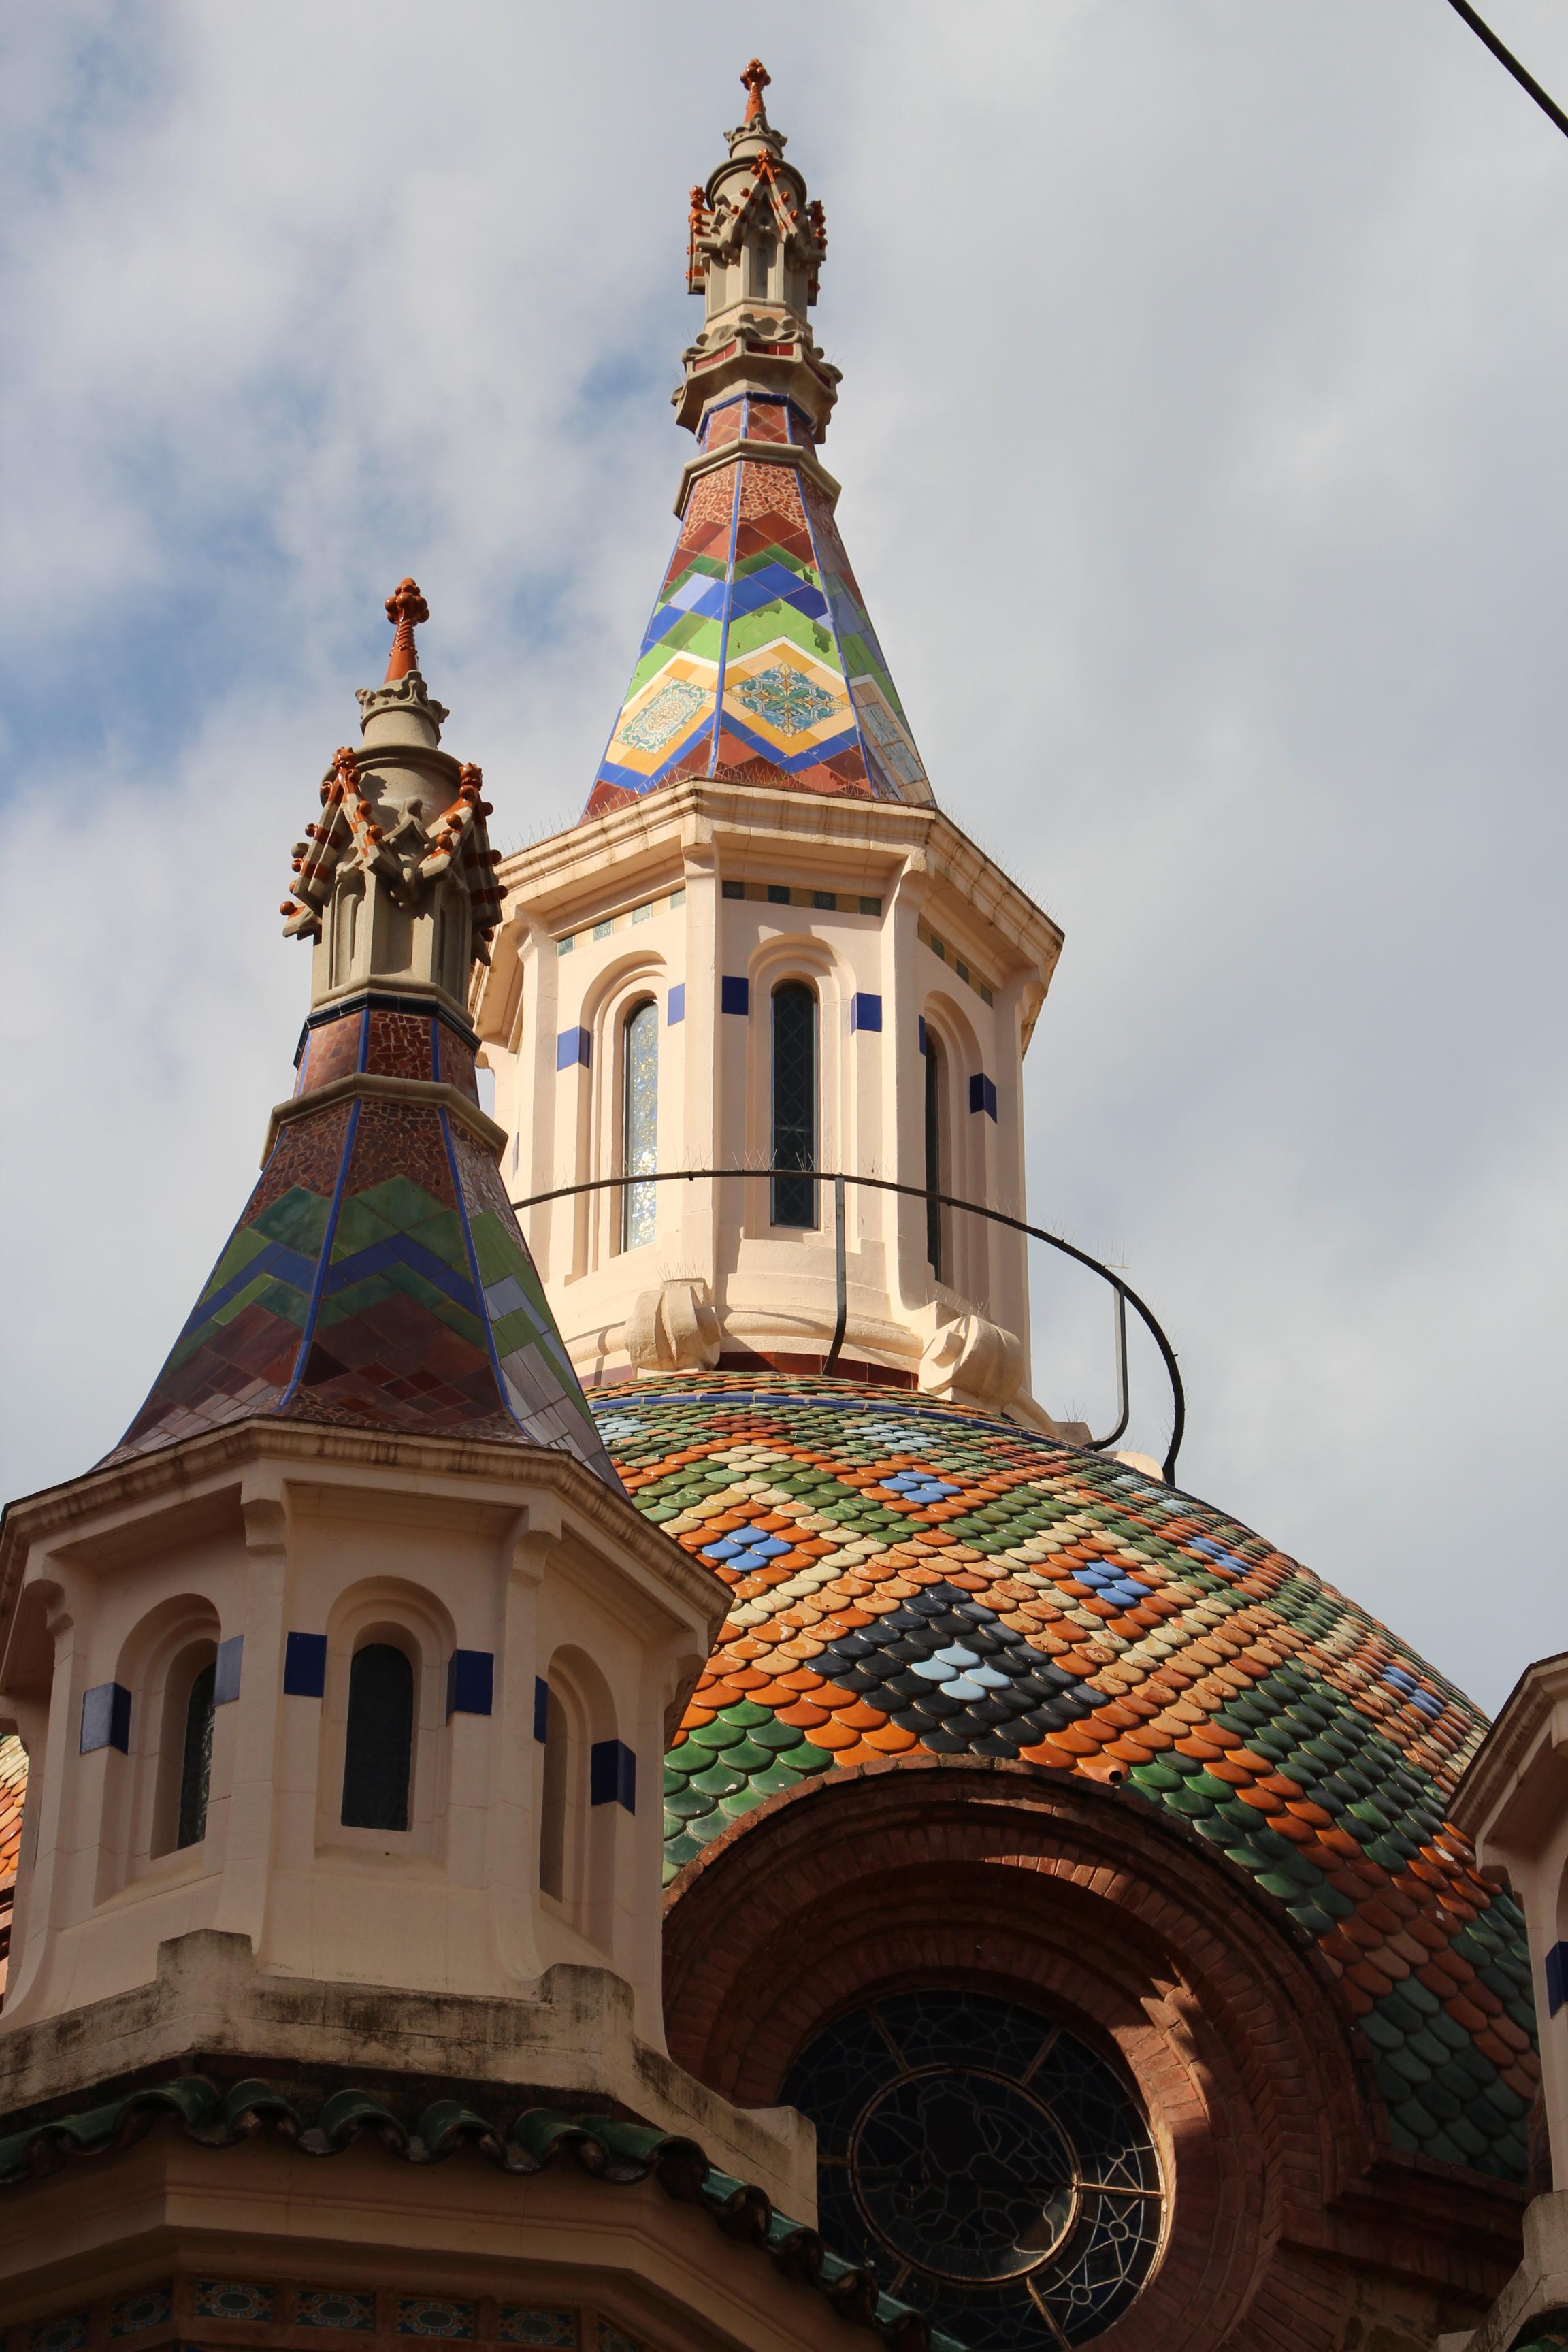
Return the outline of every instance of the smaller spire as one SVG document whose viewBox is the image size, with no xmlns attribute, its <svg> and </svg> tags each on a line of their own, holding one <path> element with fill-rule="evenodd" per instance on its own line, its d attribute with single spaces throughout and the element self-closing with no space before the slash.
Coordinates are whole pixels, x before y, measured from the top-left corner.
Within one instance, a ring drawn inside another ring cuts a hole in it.
<svg viewBox="0 0 1568 2352">
<path fill-rule="evenodd" d="M 385 601 L 386 616 L 396 627 L 384 683 L 398 680 L 417 669 L 417 655 L 415 638 L 415 626 L 428 622 L 429 609 L 414 579 L 406 576 Z"/>
<path fill-rule="evenodd" d="M 766 127 L 766 117 L 763 93 L 772 79 L 759 58 L 753 57 L 739 78 L 748 92 L 744 119 L 746 124 L 760 123 Z"/>
</svg>

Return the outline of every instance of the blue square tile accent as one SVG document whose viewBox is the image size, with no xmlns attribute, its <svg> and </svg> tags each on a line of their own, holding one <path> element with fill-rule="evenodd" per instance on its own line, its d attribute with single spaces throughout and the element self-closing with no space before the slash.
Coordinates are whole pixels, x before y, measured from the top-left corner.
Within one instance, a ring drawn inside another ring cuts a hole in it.
<svg viewBox="0 0 1568 2352">
<path fill-rule="evenodd" d="M 490 1716 L 493 1703 L 494 1656 L 491 1653 L 460 1649 L 454 1651 L 447 1665 L 447 1718 L 457 1712 Z"/>
<path fill-rule="evenodd" d="M 721 1007 L 723 1013 L 747 1017 L 749 1013 L 749 980 L 744 976 L 722 975 L 721 982 Z"/>
<path fill-rule="evenodd" d="M 214 1705 L 222 1705 L 236 1702 L 240 1695 L 244 1635 L 234 1635 L 217 1646 L 214 1687 Z"/>
<path fill-rule="evenodd" d="M 576 1066 L 589 1068 L 591 1056 L 591 1038 L 588 1031 L 581 1025 L 558 1034 L 557 1042 L 556 1066 L 558 1072 Z"/>
<path fill-rule="evenodd" d="M 534 1685 L 533 1734 L 536 1742 L 544 1743 L 547 1738 L 549 1713 L 549 1689 L 546 1678 L 536 1676 Z"/>
<path fill-rule="evenodd" d="M 882 1026 L 882 998 L 879 993 L 855 992 L 850 999 L 850 1027 L 852 1033 L 861 1031 L 880 1033 Z"/>
<path fill-rule="evenodd" d="M 110 1746 L 128 1753 L 131 1699 L 130 1691 L 113 1681 L 89 1689 L 83 1694 L 79 1745 L 79 1752 L 86 1754 Z"/>
<path fill-rule="evenodd" d="M 1559 1941 L 1546 1953 L 1544 1966 L 1550 2014 L 1554 2017 L 1568 1998 L 1568 1943 Z"/>
<path fill-rule="evenodd" d="M 667 1025 L 675 1025 L 683 1021 L 685 1007 L 685 982 L 674 984 L 668 991 L 667 1008 Z"/>
<path fill-rule="evenodd" d="M 983 1111 L 995 1122 L 997 1116 L 997 1098 L 994 1082 L 983 1072 L 971 1075 L 969 1088 L 969 1107 L 972 1114 Z"/>
<path fill-rule="evenodd" d="M 590 1753 L 590 1799 L 593 1805 L 609 1802 L 620 1803 L 629 1812 L 636 1813 L 636 1757 L 631 1749 L 616 1738 L 593 1743 Z"/>
<path fill-rule="evenodd" d="M 325 1634 L 289 1632 L 286 1638 L 283 1689 L 286 1695 L 322 1697 L 324 1691 L 327 1643 Z"/>
</svg>

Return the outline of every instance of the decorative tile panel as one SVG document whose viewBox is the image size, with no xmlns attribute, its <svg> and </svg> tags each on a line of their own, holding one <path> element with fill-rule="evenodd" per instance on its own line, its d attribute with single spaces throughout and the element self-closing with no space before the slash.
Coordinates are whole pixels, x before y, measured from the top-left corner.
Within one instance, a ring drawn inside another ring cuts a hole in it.
<svg viewBox="0 0 1568 2352">
<path fill-rule="evenodd" d="M 173 2294 L 171 2285 L 163 2284 L 136 2290 L 111 2303 L 109 2316 L 109 2336 L 112 2339 L 132 2335 L 152 2326 L 170 2322 L 173 2316 Z"/>
<path fill-rule="evenodd" d="M 397 2335 L 416 2337 L 472 2341 L 477 2336 L 478 2307 L 474 2305 L 437 2297 L 401 2297 L 397 2304 L 395 2328 Z"/>
<path fill-rule="evenodd" d="M 604 2319 L 599 2319 L 596 2335 L 597 2352 L 647 2352 L 647 2347 L 639 2340 L 630 2337 L 612 2323 Z"/>
<path fill-rule="evenodd" d="M 217 2279 L 198 2279 L 195 2285 L 194 2310 L 195 2317 L 241 2321 L 270 2321 L 275 2315 L 277 2295 L 275 2287 L 268 2284 Z"/>
<path fill-rule="evenodd" d="M 709 696 L 687 679 L 668 682 L 622 725 L 617 737 L 619 742 L 640 751 L 655 751 L 662 749 L 676 734 L 686 730 L 691 719 L 709 703 Z"/>
<path fill-rule="evenodd" d="M 505 2344 L 545 2348 L 545 2352 L 575 2352 L 579 2341 L 576 2315 L 569 2310 L 503 2305 L 498 2315 L 498 2340 Z"/>
<path fill-rule="evenodd" d="M 88 2344 L 90 2326 L 90 2313 L 84 2309 L 35 2324 L 23 2333 L 21 2339 L 26 2352 L 81 2352 Z"/>
<path fill-rule="evenodd" d="M 1395 2146 L 1516 2180 L 1524 2179 L 1526 2124 L 1538 2083 L 1531 1968 L 1518 1904 L 1483 1881 L 1447 1809 L 1485 1721 L 1458 1690 L 1342 1595 L 1228 1515 L 1120 1463 L 977 1413 L 837 1381 L 717 1372 L 607 1391 L 597 1406 L 621 1475 L 639 1507 L 726 1580 L 731 1611 L 666 1762 L 666 1874 L 669 1879 L 758 1805 L 832 1769 L 903 1756 L 989 1756 L 1104 1778 L 1110 1765 L 1182 1831 L 1206 1840 L 1313 1940 L 1335 1978 L 1342 2007 L 1370 2041 Z"/>
<path fill-rule="evenodd" d="M 808 731 L 845 708 L 845 698 L 829 693 L 806 674 L 783 664 L 773 664 L 742 682 L 735 690 L 739 700 L 755 716 L 763 719 L 780 734 L 792 737 Z"/>
<path fill-rule="evenodd" d="M 299 2326 L 353 2332 L 373 2331 L 375 2324 L 374 2296 L 372 2293 L 336 2288 L 300 2288 L 296 2294 L 295 2323 Z"/>
</svg>

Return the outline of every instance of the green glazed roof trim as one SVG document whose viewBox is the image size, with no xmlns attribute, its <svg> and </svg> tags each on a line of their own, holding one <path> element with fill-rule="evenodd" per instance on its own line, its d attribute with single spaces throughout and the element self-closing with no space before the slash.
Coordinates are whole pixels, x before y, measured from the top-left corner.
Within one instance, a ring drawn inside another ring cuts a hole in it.
<svg viewBox="0 0 1568 2352">
<path fill-rule="evenodd" d="M 1563 2352 L 1568 2346 L 1568 2310 L 1558 2308 L 1539 2315 L 1528 2321 L 1510 2348 L 1510 2352 Z"/>
<path fill-rule="evenodd" d="M 1526 2177 L 1526 2124 L 1538 2083 L 1529 1957 L 1518 1905 L 1479 1877 L 1468 1843 L 1447 1819 L 1454 1787 L 1486 1724 L 1463 1694 L 1340 1591 L 1226 1513 L 1121 1464 L 978 1412 L 844 1381 L 721 1372 L 644 1381 L 590 1399 L 611 1456 L 637 1506 L 731 1585 L 731 1613 L 665 1763 L 667 1881 L 766 1799 L 835 1769 L 908 1757 L 999 1758 L 1124 1784 L 1239 1866 L 1325 1958 L 1348 2016 L 1366 2035 L 1395 2147 L 1520 2182 Z"/>
<path fill-rule="evenodd" d="M 922 2315 L 880 2292 L 871 2272 L 850 2265 L 826 2247 L 817 2233 L 777 2212 L 763 2190 L 714 2168 L 698 2142 L 644 2126 L 601 2116 L 571 2117 L 542 2107 L 524 2110 L 504 2130 L 458 2100 L 439 2100 L 425 2107 L 414 2126 L 369 2093 L 349 2087 L 329 2095 L 312 2116 L 288 2094 L 262 2080 L 246 2080 L 226 2088 L 196 2074 L 136 2090 L 110 2102 L 0 2137 L 0 2189 L 16 2187 L 57 2169 L 73 2158 L 102 2156 L 133 2144 L 161 2120 L 171 2117 L 198 2145 L 226 2148 L 267 2127 L 314 2158 L 339 2154 L 365 2134 L 412 2164 L 431 2164 L 468 2147 L 507 2173 L 529 2176 L 568 2155 L 588 2174 L 615 2184 L 635 2184 L 652 2175 L 672 2199 L 700 2205 L 727 2237 L 767 2252 L 782 2277 L 818 2291 L 838 2316 L 875 2330 L 890 2352 L 964 2352 L 954 2338 L 932 2331 Z"/>
</svg>

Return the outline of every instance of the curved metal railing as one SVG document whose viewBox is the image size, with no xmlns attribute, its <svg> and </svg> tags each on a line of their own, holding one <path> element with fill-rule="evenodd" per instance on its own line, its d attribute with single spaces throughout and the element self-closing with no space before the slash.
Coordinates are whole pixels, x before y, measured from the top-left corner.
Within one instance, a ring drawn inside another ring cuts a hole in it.
<svg viewBox="0 0 1568 2352">
<path fill-rule="evenodd" d="M 823 1368 L 825 1377 L 833 1374 L 842 1352 L 847 1320 L 846 1188 L 852 1184 L 975 1215 L 1045 1244 L 1096 1274 L 1112 1287 L 1116 1302 L 1115 1328 L 1118 1419 L 1110 1433 L 1089 1441 L 1089 1450 L 1107 1450 L 1126 1432 L 1131 1413 L 1127 1341 L 1127 1310 L 1130 1306 L 1152 1337 L 1171 1385 L 1173 1410 L 1172 1432 L 1163 1465 L 1163 1477 L 1172 1482 L 1184 1433 L 1185 1398 L 1174 1350 L 1149 1307 L 1115 1270 L 1063 1239 L 999 1210 L 926 1188 L 873 1177 L 816 1168 L 685 1169 L 595 1178 L 546 1191 L 510 1203 L 517 1212 L 601 1191 L 664 1182 L 730 1180 L 757 1181 L 784 1175 L 833 1184 L 837 1297 L 835 1331 Z"/>
</svg>

